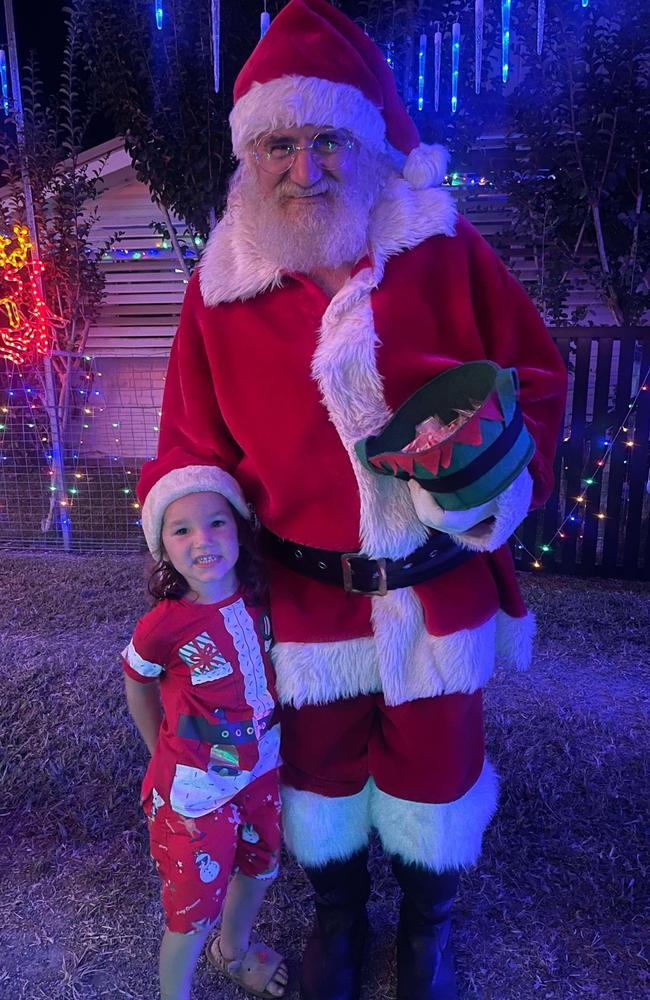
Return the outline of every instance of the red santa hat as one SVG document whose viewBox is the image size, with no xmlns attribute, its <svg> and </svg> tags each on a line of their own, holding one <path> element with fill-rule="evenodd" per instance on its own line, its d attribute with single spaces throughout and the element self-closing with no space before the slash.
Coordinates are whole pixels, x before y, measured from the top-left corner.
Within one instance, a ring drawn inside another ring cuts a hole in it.
<svg viewBox="0 0 650 1000">
<path fill-rule="evenodd" d="M 394 77 L 381 50 L 358 26 L 326 0 L 291 0 L 274 21 L 241 70 L 234 87 L 234 107 L 230 117 L 234 153 L 241 159 L 249 143 L 265 133 L 283 128 L 322 125 L 349 130 L 367 147 L 381 150 L 391 147 L 407 157 L 402 172 L 413 188 L 425 188 L 438 184 L 444 179 L 448 157 L 444 147 L 421 144 L 416 127 L 398 94 Z"/>
<path fill-rule="evenodd" d="M 182 497 L 197 492 L 216 492 L 223 496 L 243 518 L 249 519 L 250 512 L 239 484 L 227 471 L 213 464 L 197 464 L 197 459 L 184 452 L 181 448 L 174 447 L 161 458 L 144 463 L 137 488 L 137 494 L 142 510 L 142 526 L 149 551 L 156 560 L 162 558 L 161 545 L 161 536 L 164 514 L 169 504 Z"/>
</svg>

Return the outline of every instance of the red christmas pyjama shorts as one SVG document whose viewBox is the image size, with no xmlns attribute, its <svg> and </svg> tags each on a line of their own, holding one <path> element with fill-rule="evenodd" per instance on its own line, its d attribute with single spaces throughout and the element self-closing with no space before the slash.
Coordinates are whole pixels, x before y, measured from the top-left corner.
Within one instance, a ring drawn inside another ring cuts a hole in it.
<svg viewBox="0 0 650 1000">
<path fill-rule="evenodd" d="M 152 792 L 143 805 L 148 820 L 151 854 L 162 880 L 162 900 L 167 928 L 172 932 L 189 933 L 209 928 L 220 916 L 230 875 L 234 870 L 252 878 L 272 880 L 277 873 L 281 842 L 280 811 L 281 806 L 278 785 L 278 773 L 276 768 L 253 781 L 222 807 L 204 816 L 193 818 L 186 818 L 175 812 L 166 803 L 156 805 L 156 793 Z"/>
<path fill-rule="evenodd" d="M 469 694 L 452 694 L 420 699 L 395 706 L 387 706 L 381 694 L 363 695 L 322 705 L 308 705 L 297 709 L 287 706 L 282 708 L 281 780 L 287 786 L 329 797 L 349 796 L 360 792 L 371 776 L 381 791 L 400 799 L 424 803 L 447 803 L 457 800 L 471 788 L 480 776 L 484 761 L 482 690 Z"/>
</svg>

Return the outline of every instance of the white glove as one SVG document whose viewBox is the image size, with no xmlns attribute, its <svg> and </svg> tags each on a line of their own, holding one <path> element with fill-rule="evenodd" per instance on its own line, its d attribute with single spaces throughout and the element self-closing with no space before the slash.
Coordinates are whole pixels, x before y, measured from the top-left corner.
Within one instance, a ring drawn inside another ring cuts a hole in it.
<svg viewBox="0 0 650 1000">
<path fill-rule="evenodd" d="M 533 483 L 530 473 L 525 468 L 509 487 L 491 501 L 465 511 L 445 511 L 430 493 L 413 480 L 409 480 L 408 484 L 417 516 L 427 526 L 447 533 L 463 546 L 476 551 L 494 551 L 506 542 L 526 516 L 530 507 Z"/>
<path fill-rule="evenodd" d="M 409 480 L 408 484 L 415 509 L 420 521 L 430 527 L 448 533 L 464 533 L 486 519 L 495 515 L 497 511 L 497 502 L 495 498 L 481 505 L 467 510 L 451 511 L 446 511 L 439 505 L 434 496 L 422 487 L 414 480 Z"/>
</svg>

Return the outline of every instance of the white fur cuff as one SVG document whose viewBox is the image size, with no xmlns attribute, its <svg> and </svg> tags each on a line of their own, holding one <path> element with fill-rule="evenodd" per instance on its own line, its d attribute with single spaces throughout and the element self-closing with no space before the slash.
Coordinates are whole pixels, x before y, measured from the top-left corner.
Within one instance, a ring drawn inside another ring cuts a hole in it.
<svg viewBox="0 0 650 1000">
<path fill-rule="evenodd" d="M 215 466 L 192 465 L 175 469 L 160 478 L 148 493 L 142 508 L 142 526 L 148 547 L 155 560 L 161 559 L 161 533 L 165 510 L 174 501 L 189 494 L 201 492 L 215 492 L 221 494 L 247 520 L 250 514 L 241 488 L 235 479 L 223 469 Z"/>
<path fill-rule="evenodd" d="M 496 809 L 498 797 L 498 777 L 492 765 L 487 760 L 477 781 L 459 800 L 442 804 L 431 804 L 398 799 L 378 789 L 373 781 L 370 803 L 372 825 L 377 829 L 385 852 L 399 856 L 405 863 L 413 863 L 438 872 L 473 865 L 479 857 L 483 834 Z"/>
<path fill-rule="evenodd" d="M 360 792 L 352 796 L 338 797 L 329 797 L 284 786 L 281 790 L 283 831 L 286 847 L 301 864 L 310 867 L 320 867 L 334 860 L 345 860 L 365 847 L 368 841 L 370 826 L 370 813 L 369 809 L 371 781 Z"/>
</svg>

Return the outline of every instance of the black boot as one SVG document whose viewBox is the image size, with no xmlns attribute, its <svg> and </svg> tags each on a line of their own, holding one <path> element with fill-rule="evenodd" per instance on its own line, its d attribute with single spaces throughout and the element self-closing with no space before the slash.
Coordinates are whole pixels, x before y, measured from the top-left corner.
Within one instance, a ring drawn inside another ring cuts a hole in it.
<svg viewBox="0 0 650 1000">
<path fill-rule="evenodd" d="M 361 987 L 361 966 L 368 925 L 366 905 L 370 889 L 367 849 L 346 860 L 331 862 L 321 868 L 305 868 L 305 872 L 316 892 L 315 901 L 316 917 L 310 938 L 307 944 L 303 960 L 300 997 L 304 1000 L 358 1000 Z"/>
<path fill-rule="evenodd" d="M 458 886 L 459 876 L 458 871 L 447 871 L 439 874 L 416 865 L 407 864 L 397 857 L 392 857 L 392 869 L 403 892 L 397 936 L 397 1000 L 458 1000 L 452 946 L 450 939 L 450 912 Z"/>
</svg>

